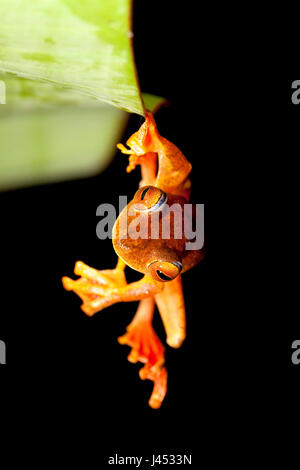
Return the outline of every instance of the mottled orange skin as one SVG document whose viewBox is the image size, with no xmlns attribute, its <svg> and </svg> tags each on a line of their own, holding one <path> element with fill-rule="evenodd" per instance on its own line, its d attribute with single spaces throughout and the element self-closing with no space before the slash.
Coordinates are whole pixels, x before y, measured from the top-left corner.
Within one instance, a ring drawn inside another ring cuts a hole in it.
<svg viewBox="0 0 300 470">
<path fill-rule="evenodd" d="M 171 220 L 170 236 L 167 240 L 160 237 L 161 224 L 164 216 L 162 212 L 159 228 L 159 238 L 151 239 L 151 212 L 139 212 L 135 215 L 128 215 L 132 204 L 143 203 L 152 210 L 157 200 L 169 205 L 176 203 L 181 206 L 189 201 L 191 184 L 188 178 L 192 166 L 179 149 L 173 144 L 159 135 L 153 116 L 147 113 L 145 122 L 137 132 L 133 134 L 127 142 L 128 149 L 121 144 L 117 146 L 124 153 L 129 155 L 128 172 L 140 164 L 142 176 L 140 188 L 133 199 L 118 217 L 113 230 L 113 246 L 119 258 L 116 268 L 111 270 L 98 271 L 78 261 L 75 266 L 75 274 L 82 276 L 76 281 L 66 277 L 62 278 L 64 287 L 77 293 L 83 301 L 81 308 L 89 316 L 117 302 L 140 300 L 139 308 L 125 335 L 118 339 L 120 343 L 129 345 L 132 349 L 128 359 L 132 362 L 141 362 L 145 364 L 140 371 L 140 378 L 153 380 L 154 386 L 149 403 L 152 408 L 160 408 L 167 389 L 167 373 L 164 363 L 164 349 L 152 326 L 152 319 L 156 303 L 166 331 L 168 345 L 177 348 L 184 342 L 186 332 L 185 309 L 181 278 L 180 274 L 191 268 L 203 258 L 201 251 L 185 251 L 186 239 L 175 239 L 176 224 L 183 222 Z M 143 226 L 143 221 L 148 223 L 148 239 L 131 239 L 126 231 L 137 215 Z M 127 285 L 124 271 L 126 265 L 144 274 L 143 279 Z M 167 281 L 159 276 L 167 276 Z M 146 188 L 146 197 L 142 198 Z M 124 230 L 123 221 L 127 222 Z"/>
<path fill-rule="evenodd" d="M 140 189 L 133 199 L 120 214 L 113 229 L 113 245 L 116 252 L 121 259 L 131 268 L 145 274 L 148 272 L 147 267 L 152 261 L 159 260 L 182 263 L 182 273 L 190 269 L 202 259 L 202 252 L 195 250 L 185 250 L 186 244 L 189 240 L 185 238 L 184 234 L 183 219 L 178 220 L 173 217 L 168 218 L 164 211 L 161 211 L 157 227 L 157 238 L 151 238 L 153 233 L 152 218 L 153 212 L 141 212 L 131 215 L 131 207 L 142 202 L 138 194 L 142 192 Z M 137 217 L 141 226 L 146 228 L 147 238 L 132 239 L 128 232 L 128 228 Z M 181 196 L 167 194 L 167 205 L 171 207 L 176 204 L 184 210 L 184 204 L 187 203 L 187 199 Z M 165 222 L 170 225 L 170 237 L 165 240 L 162 236 L 162 226 Z M 179 229 L 179 224 L 181 230 L 182 238 L 175 238 L 175 234 Z M 122 223 L 126 230 L 121 231 Z M 148 187 L 150 186 L 142 186 L 141 190 Z M 125 224 L 123 219 L 127 219 Z"/>
</svg>

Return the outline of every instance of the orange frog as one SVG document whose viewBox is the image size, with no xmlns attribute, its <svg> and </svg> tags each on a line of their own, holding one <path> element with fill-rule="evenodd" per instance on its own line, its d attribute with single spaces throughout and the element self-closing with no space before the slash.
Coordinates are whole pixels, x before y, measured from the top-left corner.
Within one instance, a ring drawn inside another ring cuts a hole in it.
<svg viewBox="0 0 300 470">
<path fill-rule="evenodd" d="M 188 240 L 182 230 L 184 205 L 189 201 L 191 185 L 188 177 L 192 167 L 180 150 L 172 143 L 159 135 L 153 116 L 147 112 L 145 121 L 139 130 L 130 137 L 127 142 L 128 149 L 121 144 L 117 146 L 122 152 L 129 155 L 128 173 L 140 164 L 142 177 L 140 187 L 133 199 L 120 214 L 113 228 L 113 246 L 119 258 L 115 269 L 98 271 L 78 261 L 75 266 L 75 274 L 81 277 L 76 281 L 64 276 L 63 283 L 65 289 L 74 291 L 83 301 L 81 308 L 89 317 L 102 309 L 118 302 L 140 301 L 138 309 L 125 334 L 118 339 L 119 343 L 128 345 L 132 348 L 127 360 L 134 363 L 139 361 L 145 365 L 139 370 L 140 379 L 150 379 L 155 383 L 149 404 L 152 408 L 159 408 L 167 392 L 167 373 L 164 356 L 164 348 L 152 326 L 152 320 L 156 303 L 164 325 L 168 345 L 175 348 L 180 347 L 185 338 L 186 325 L 184 299 L 181 278 L 181 274 L 196 265 L 203 257 L 202 250 L 186 250 L 186 244 Z M 124 272 L 126 265 L 144 274 L 141 280 L 128 284 Z M 181 218 L 171 217 L 166 208 L 174 206 L 182 209 Z M 139 229 L 145 236 L 132 236 L 130 230 L 138 220 Z M 167 237 L 163 236 L 163 224 L 168 216 L 169 232 Z"/>
</svg>

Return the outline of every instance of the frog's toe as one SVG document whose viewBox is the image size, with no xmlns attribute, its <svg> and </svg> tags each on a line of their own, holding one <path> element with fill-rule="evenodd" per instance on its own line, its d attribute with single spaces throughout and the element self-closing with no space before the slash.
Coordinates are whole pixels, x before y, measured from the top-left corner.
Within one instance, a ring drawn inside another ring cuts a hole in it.
<svg viewBox="0 0 300 470">
<path fill-rule="evenodd" d="M 176 334 L 172 336 L 167 337 L 167 343 L 170 347 L 175 348 L 180 348 L 185 339 L 185 334 L 183 333 L 182 335 Z"/>
<path fill-rule="evenodd" d="M 71 291 L 73 287 L 73 280 L 66 276 L 65 275 L 62 279 L 63 286 L 66 290 Z"/>
<path fill-rule="evenodd" d="M 165 397 L 167 390 L 167 370 L 165 366 L 156 365 L 150 368 L 147 364 L 141 369 L 139 375 L 142 380 L 148 379 L 153 381 L 154 383 L 153 391 L 149 400 L 149 406 L 154 409 L 159 409 Z"/>
</svg>

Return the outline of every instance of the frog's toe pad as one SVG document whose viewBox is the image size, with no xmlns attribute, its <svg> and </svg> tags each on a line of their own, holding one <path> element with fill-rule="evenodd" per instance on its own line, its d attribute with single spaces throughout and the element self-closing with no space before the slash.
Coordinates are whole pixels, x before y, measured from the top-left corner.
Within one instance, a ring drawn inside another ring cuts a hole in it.
<svg viewBox="0 0 300 470">
<path fill-rule="evenodd" d="M 160 408 L 166 394 L 167 390 L 167 368 L 158 364 L 157 365 L 150 367 L 146 364 L 139 372 L 140 378 L 143 380 L 148 379 L 153 381 L 154 385 L 152 393 L 149 401 L 149 405 L 151 408 L 158 409 Z"/>
</svg>

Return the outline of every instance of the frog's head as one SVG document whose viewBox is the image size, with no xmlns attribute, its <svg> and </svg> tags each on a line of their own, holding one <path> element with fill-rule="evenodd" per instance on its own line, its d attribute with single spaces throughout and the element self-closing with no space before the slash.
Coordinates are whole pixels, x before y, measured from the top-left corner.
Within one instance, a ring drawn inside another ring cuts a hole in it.
<svg viewBox="0 0 300 470">
<path fill-rule="evenodd" d="M 162 222 L 164 218 L 164 210 L 168 204 L 168 201 L 172 201 L 172 196 L 168 195 L 159 188 L 152 186 L 146 186 L 139 189 L 132 200 L 123 210 L 120 214 L 113 228 L 113 242 L 114 248 L 118 256 L 130 267 L 144 274 L 150 274 L 156 281 L 165 282 L 175 279 L 180 273 L 182 269 L 182 255 L 185 240 L 174 238 L 174 221 L 171 222 L 170 232 L 170 236 L 165 239 L 162 235 Z"/>
</svg>

